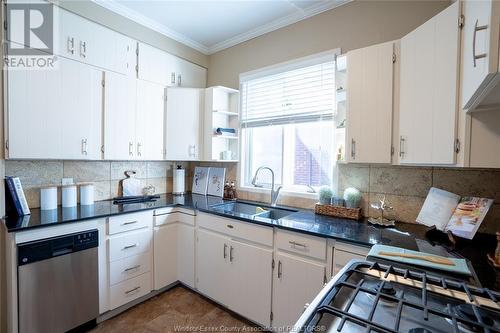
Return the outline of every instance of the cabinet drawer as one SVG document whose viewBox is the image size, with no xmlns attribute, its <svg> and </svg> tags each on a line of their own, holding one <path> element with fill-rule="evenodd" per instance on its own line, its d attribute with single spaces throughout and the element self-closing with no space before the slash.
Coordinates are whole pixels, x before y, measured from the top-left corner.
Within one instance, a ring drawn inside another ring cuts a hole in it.
<svg viewBox="0 0 500 333">
<path fill-rule="evenodd" d="M 349 261 L 355 259 L 360 260 L 364 260 L 366 259 L 366 255 L 362 255 L 344 251 L 336 248 L 334 250 L 333 270 L 333 274 L 337 274 Z"/>
<path fill-rule="evenodd" d="M 134 230 L 150 226 L 152 226 L 152 212 L 148 211 L 149 212 L 142 212 L 116 216 L 110 217 L 108 219 L 108 235 L 114 234 L 127 231 Z"/>
<path fill-rule="evenodd" d="M 167 214 L 159 215 L 158 215 L 154 217 L 154 226 L 158 226 L 179 222 L 194 226 L 195 222 L 194 219 L 194 215 L 192 215 L 180 212 L 175 212 Z"/>
<path fill-rule="evenodd" d="M 109 274 L 110 278 L 110 285 L 114 285 L 121 282 L 126 280 L 143 274 L 151 270 L 151 252 L 147 252 L 142 254 L 134 256 L 129 257 L 111 262 L 109 266 L 110 268 Z"/>
<path fill-rule="evenodd" d="M 109 262 L 137 255 L 141 253 L 149 252 L 151 250 L 152 236 L 152 229 L 144 229 L 142 230 L 136 231 L 114 237 L 108 240 L 109 244 Z"/>
<path fill-rule="evenodd" d="M 326 239 L 318 237 L 292 232 L 282 230 L 278 230 L 276 239 L 277 245 L 279 249 L 303 255 L 315 258 L 322 260 L 326 260 Z"/>
<path fill-rule="evenodd" d="M 131 301 L 147 294 L 151 291 L 151 275 L 148 271 L 148 273 L 143 274 L 110 287 L 110 301 L 111 309 L 114 309 Z"/>
<path fill-rule="evenodd" d="M 255 225 L 251 223 L 243 222 L 237 220 L 225 218 L 207 214 L 200 213 L 197 217 L 199 227 L 205 228 L 210 230 L 229 235 L 230 236 L 269 246 L 272 246 L 273 242 L 273 229 L 269 227 Z"/>
</svg>

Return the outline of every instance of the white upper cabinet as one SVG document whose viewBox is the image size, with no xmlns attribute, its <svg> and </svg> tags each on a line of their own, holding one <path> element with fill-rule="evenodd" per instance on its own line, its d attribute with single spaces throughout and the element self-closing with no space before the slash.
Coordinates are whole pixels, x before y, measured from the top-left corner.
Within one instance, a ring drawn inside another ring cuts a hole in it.
<svg viewBox="0 0 500 333">
<path fill-rule="evenodd" d="M 136 158 L 136 134 L 135 130 L 136 98 L 137 83 L 135 78 L 111 72 L 105 72 L 104 124 L 104 159 L 113 160 L 128 160 Z"/>
<path fill-rule="evenodd" d="M 37 159 L 99 159 L 101 155 L 102 91 L 102 72 L 89 66 L 68 59 L 60 58 L 55 70 L 29 70 L 9 71 L 7 78 L 8 86 L 8 119 L 7 123 L 8 141 L 8 158 Z"/>
<path fill-rule="evenodd" d="M 56 52 L 62 56 L 123 74 L 134 75 L 136 63 L 136 42 L 130 38 L 105 27 L 62 9 L 56 7 L 55 11 L 59 18 L 59 38 Z"/>
<path fill-rule="evenodd" d="M 460 30 L 458 23 L 460 12 L 460 5 L 458 1 L 401 39 L 399 128 L 400 133 L 398 150 L 400 164 L 455 164 L 456 128 L 458 79 L 459 47 Z"/>
<path fill-rule="evenodd" d="M 179 160 L 183 161 L 194 160 L 198 160 L 200 151 L 200 110 L 202 109 L 204 100 L 204 89 L 188 88 L 167 88 L 167 100 L 165 128 L 165 136 L 166 160 Z"/>
<path fill-rule="evenodd" d="M 468 1 L 463 1 L 463 8 L 464 20 L 462 46 L 462 69 L 461 76 L 462 86 L 462 92 L 461 105 L 464 110 L 473 111 L 486 97 L 500 80 L 499 68 L 500 10 L 500 2 L 495 0 L 483 0 L 479 1 L 472 0 Z M 500 104 L 500 98 L 497 97 L 496 103 Z"/>
<path fill-rule="evenodd" d="M 347 161 L 359 163 L 391 163 L 393 96 L 393 67 L 394 43 L 390 42 L 347 52 L 347 82 L 348 86 L 347 95 Z"/>
<path fill-rule="evenodd" d="M 166 86 L 178 86 L 196 88 L 204 88 L 206 85 L 206 77 L 207 73 L 205 68 L 194 64 L 156 48 L 143 43 L 138 43 L 138 78 Z"/>
<path fill-rule="evenodd" d="M 138 158 L 149 160 L 162 160 L 164 157 L 164 131 L 165 99 L 166 95 L 165 87 L 157 84 L 141 80 L 137 80 L 137 100 L 136 123 L 136 154 Z"/>
</svg>

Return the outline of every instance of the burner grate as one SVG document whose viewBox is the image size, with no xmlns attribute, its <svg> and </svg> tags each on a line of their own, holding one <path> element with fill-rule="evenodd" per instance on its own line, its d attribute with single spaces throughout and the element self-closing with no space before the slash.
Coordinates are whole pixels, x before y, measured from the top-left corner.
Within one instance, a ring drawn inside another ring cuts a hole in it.
<svg viewBox="0 0 500 333">
<path fill-rule="evenodd" d="M 341 278 L 335 284 L 330 295 L 325 298 L 317 310 L 313 320 L 317 322 L 327 313 L 340 319 L 337 329 L 340 333 L 348 321 L 366 329 L 367 333 L 372 332 L 395 333 L 399 332 L 404 307 L 414 308 L 422 313 L 424 321 L 428 321 L 430 315 L 445 319 L 450 322 L 450 328 L 456 333 L 463 333 L 462 327 L 472 327 L 474 331 L 487 333 L 500 332 L 499 328 L 493 326 L 495 322 L 485 322 L 481 313 L 485 309 L 478 302 L 478 298 L 486 298 L 497 307 L 492 311 L 499 311 L 500 307 L 498 301 L 499 294 L 483 288 L 468 286 L 463 282 L 444 278 L 428 274 L 423 271 L 411 270 L 378 263 L 363 262 L 355 264 L 343 274 Z M 428 301 L 429 292 L 434 291 L 430 286 L 438 286 L 446 290 L 463 293 L 469 301 L 468 307 L 472 307 L 471 317 L 463 316 L 456 312 L 449 303 L 442 309 L 429 306 Z M 421 286 L 420 300 L 404 299 L 404 291 L 398 294 L 394 293 L 384 292 L 388 279 L 391 275 L 407 280 L 418 281 Z M 381 299 L 388 300 L 397 305 L 394 325 L 390 327 L 382 325 L 373 320 Z M 349 312 L 349 310 L 360 293 L 373 296 L 373 301 L 366 318 Z M 342 308 L 333 306 L 330 302 L 343 287 L 351 290 L 350 297 Z M 364 286 L 367 278 L 373 278 L 367 272 L 374 270 L 380 272 L 382 277 L 379 287 L 375 289 Z M 359 274 L 361 277 L 357 283 L 348 282 L 348 278 L 353 274 Z M 316 324 L 312 323 L 303 328 L 303 332 L 313 332 Z"/>
</svg>

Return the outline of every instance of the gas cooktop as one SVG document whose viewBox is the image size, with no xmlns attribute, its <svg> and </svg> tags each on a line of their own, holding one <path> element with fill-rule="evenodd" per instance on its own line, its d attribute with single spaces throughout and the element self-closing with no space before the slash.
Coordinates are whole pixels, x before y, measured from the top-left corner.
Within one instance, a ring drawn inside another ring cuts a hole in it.
<svg viewBox="0 0 500 333">
<path fill-rule="evenodd" d="M 327 285 L 306 310 L 294 328 L 303 332 L 364 332 L 445 333 L 500 332 L 500 294 L 487 289 L 468 286 L 464 281 L 447 279 L 421 270 L 406 269 L 380 263 L 352 261 L 338 274 Z"/>
</svg>

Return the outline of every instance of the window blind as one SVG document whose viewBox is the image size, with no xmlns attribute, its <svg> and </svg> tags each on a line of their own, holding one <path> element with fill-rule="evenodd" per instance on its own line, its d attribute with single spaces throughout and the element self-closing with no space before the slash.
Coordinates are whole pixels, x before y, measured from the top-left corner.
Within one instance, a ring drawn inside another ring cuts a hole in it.
<svg viewBox="0 0 500 333">
<path fill-rule="evenodd" d="M 242 128 L 325 120 L 333 119 L 335 92 L 335 64 L 333 60 L 322 63 L 249 80 L 242 83 L 241 92 L 241 124 Z"/>
</svg>

